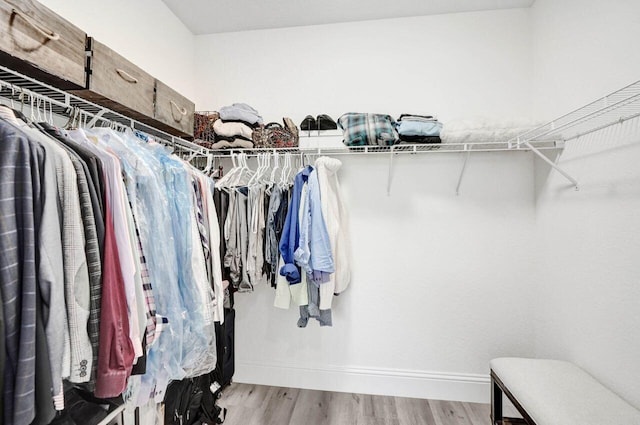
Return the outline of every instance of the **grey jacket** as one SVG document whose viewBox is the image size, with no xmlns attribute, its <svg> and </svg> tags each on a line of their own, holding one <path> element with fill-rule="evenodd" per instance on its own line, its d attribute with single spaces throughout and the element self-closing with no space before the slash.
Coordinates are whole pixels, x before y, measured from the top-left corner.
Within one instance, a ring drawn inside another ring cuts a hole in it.
<svg viewBox="0 0 640 425">
<path fill-rule="evenodd" d="M 38 167 L 44 161 L 44 152 L 42 148 L 29 142 L 24 134 L 0 119 L 0 193 L 0 253 L 0 288 L 2 296 L 5 324 L 6 352 L 7 356 L 4 371 L 4 422 L 19 425 L 29 425 L 34 418 L 35 398 L 36 311 L 37 280 L 36 275 L 36 235 L 34 211 L 34 203 L 40 205 L 40 176 Z"/>
</svg>

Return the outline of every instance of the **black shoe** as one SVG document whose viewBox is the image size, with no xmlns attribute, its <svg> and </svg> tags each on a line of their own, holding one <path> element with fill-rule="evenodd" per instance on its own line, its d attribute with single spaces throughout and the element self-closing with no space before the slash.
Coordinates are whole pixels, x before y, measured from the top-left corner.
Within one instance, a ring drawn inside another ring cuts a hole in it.
<svg viewBox="0 0 640 425">
<path fill-rule="evenodd" d="M 317 120 L 318 129 L 321 130 L 335 130 L 337 129 L 337 125 L 335 121 L 329 116 L 325 114 L 320 114 L 322 115 L 318 115 Z"/>
<path fill-rule="evenodd" d="M 307 115 L 301 123 L 300 125 L 300 129 L 304 131 L 318 130 L 317 129 L 317 123 L 315 119 L 311 115 Z"/>
</svg>

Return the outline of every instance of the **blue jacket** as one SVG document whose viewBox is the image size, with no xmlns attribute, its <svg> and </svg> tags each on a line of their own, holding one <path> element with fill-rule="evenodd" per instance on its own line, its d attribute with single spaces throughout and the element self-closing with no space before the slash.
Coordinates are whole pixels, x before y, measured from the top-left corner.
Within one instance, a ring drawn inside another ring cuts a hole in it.
<svg viewBox="0 0 640 425">
<path fill-rule="evenodd" d="M 295 264 L 294 255 L 299 246 L 299 237 L 300 233 L 299 224 L 299 212 L 302 189 L 309 175 L 313 170 L 312 166 L 308 166 L 295 176 L 293 191 L 280 242 L 279 247 L 284 263 L 280 270 L 280 275 L 285 276 L 290 284 L 296 284 L 301 282 L 300 268 Z"/>
</svg>

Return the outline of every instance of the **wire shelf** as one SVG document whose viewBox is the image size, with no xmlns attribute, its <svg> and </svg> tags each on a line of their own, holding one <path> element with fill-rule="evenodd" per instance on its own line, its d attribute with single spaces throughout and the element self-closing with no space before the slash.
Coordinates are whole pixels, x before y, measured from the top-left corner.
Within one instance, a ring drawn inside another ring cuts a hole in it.
<svg viewBox="0 0 640 425">
<path fill-rule="evenodd" d="M 21 109 L 29 105 L 30 97 L 43 100 L 42 110 L 61 116 L 71 116 L 75 110 L 80 111 L 84 118 L 93 119 L 108 123 L 116 123 L 124 127 L 130 127 L 153 136 L 158 141 L 170 147 L 178 155 L 195 157 L 208 155 L 209 150 L 196 144 L 172 135 L 159 129 L 116 112 L 36 80 L 0 65 L 0 96 L 10 100 L 16 105 L 16 109 Z"/>
<path fill-rule="evenodd" d="M 640 116 L 640 80 L 547 123 L 520 135 L 512 141 L 520 142 L 529 141 L 555 140 L 568 141 L 576 138 Z"/>
<path fill-rule="evenodd" d="M 376 154 L 410 154 L 433 153 L 464 152 L 526 151 L 531 151 L 529 147 L 510 142 L 470 142 L 468 143 L 410 144 L 401 144 L 390 146 L 368 146 L 316 147 L 274 148 L 230 149 L 214 150 L 210 152 L 216 157 L 225 157 L 234 154 L 243 153 L 249 156 L 255 156 L 262 153 L 266 153 L 322 155 Z M 553 141 L 545 141 L 535 143 L 537 149 L 544 150 L 561 148 L 563 144 Z"/>
<path fill-rule="evenodd" d="M 526 132 L 508 141 L 477 141 L 461 143 L 421 144 L 402 144 L 390 146 L 359 146 L 355 147 L 339 146 L 321 146 L 322 138 L 339 136 L 339 134 L 306 133 L 307 139 L 316 139 L 316 146 L 302 146 L 294 148 L 244 149 L 212 150 L 204 146 L 185 140 L 123 115 L 4 67 L 0 65 L 0 96 L 11 100 L 19 105 L 25 101 L 23 94 L 45 100 L 46 104 L 44 110 L 62 116 L 71 116 L 74 111 L 81 111 L 85 120 L 88 116 L 93 123 L 103 121 L 142 131 L 155 137 L 160 142 L 172 148 L 175 153 L 191 160 L 208 157 L 223 157 L 241 153 L 251 156 L 255 156 L 261 153 L 281 153 L 317 155 L 386 154 L 391 158 L 397 154 L 494 152 L 507 151 L 531 151 L 547 162 L 578 187 L 577 182 L 539 151 L 549 149 L 561 149 L 567 141 L 640 116 L 640 80 L 532 130 Z"/>
</svg>

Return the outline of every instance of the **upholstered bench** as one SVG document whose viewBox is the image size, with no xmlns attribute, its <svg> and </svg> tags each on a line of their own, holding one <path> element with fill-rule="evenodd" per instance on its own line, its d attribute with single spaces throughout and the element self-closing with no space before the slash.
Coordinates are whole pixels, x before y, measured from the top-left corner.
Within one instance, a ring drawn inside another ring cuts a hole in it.
<svg viewBox="0 0 640 425">
<path fill-rule="evenodd" d="M 570 363 L 562 361 L 516 358 L 499 358 L 491 361 L 492 399 L 492 408 L 491 412 L 493 425 L 519 424 L 536 425 L 640 425 L 640 411 L 605 387 L 580 368 Z M 506 395 L 524 418 L 503 418 L 502 405 L 502 393 Z"/>
</svg>

